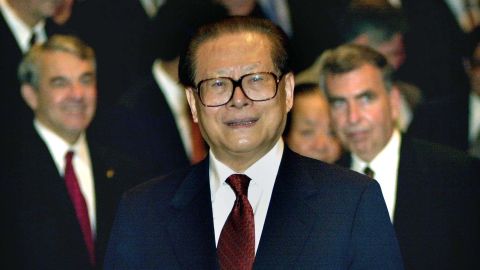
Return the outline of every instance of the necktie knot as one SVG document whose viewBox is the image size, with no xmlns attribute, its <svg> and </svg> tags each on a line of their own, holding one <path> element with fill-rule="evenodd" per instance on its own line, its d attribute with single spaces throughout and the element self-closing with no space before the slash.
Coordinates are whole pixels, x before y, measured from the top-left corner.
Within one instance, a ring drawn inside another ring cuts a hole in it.
<svg viewBox="0 0 480 270">
<path fill-rule="evenodd" d="M 369 176 L 370 178 L 374 178 L 375 173 L 374 172 L 369 166 L 366 166 L 363 171 L 365 175 Z"/>
<path fill-rule="evenodd" d="M 37 36 L 36 32 L 33 31 L 29 40 L 29 48 L 30 48 L 37 43 Z"/>
<path fill-rule="evenodd" d="M 71 163 L 74 153 L 74 152 L 70 150 L 71 151 L 67 151 L 67 153 L 65 155 L 65 159 L 67 164 L 70 163 Z"/>
<path fill-rule="evenodd" d="M 230 185 L 234 192 L 237 198 L 243 195 L 248 197 L 248 190 L 249 184 L 251 179 L 247 176 L 243 174 L 233 174 L 227 178 L 226 182 Z"/>
</svg>

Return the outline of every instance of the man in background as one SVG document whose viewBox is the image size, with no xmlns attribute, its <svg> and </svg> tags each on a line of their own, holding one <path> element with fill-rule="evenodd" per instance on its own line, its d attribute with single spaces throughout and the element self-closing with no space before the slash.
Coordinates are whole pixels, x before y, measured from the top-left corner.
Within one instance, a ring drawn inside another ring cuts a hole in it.
<svg viewBox="0 0 480 270">
<path fill-rule="evenodd" d="M 392 86 L 392 68 L 383 55 L 365 46 L 351 44 L 341 46 L 325 52 L 321 59 L 321 87 L 325 90 L 330 103 L 332 118 L 337 135 L 345 147 L 349 151 L 339 163 L 355 171 L 367 174 L 379 182 L 399 243 L 406 269 L 475 269 L 479 267 L 478 259 L 480 235 L 480 210 L 480 162 L 461 152 L 402 135 L 395 125 L 399 112 L 399 94 L 397 89 Z"/>
<path fill-rule="evenodd" d="M 33 123 L 10 139 L 2 147 L 2 163 L 6 169 L 2 174 L 2 196 L 8 205 L 6 223 L 9 230 L 5 238 L 10 256 L 1 261 L 11 269 L 102 269 L 103 258 L 115 210 L 122 192 L 132 185 L 126 180 L 140 173 L 129 161 L 88 139 L 87 129 L 95 114 L 97 93 L 95 56 L 93 50 L 76 37 L 55 35 L 40 45 L 34 45 L 21 62 L 18 72 L 22 96 L 35 115 Z"/>
<path fill-rule="evenodd" d="M 480 28 L 476 28 L 470 35 L 471 48 L 470 52 L 464 61 L 464 67 L 470 83 L 470 93 L 461 93 L 455 96 L 447 98 L 436 98 L 421 105 L 417 110 L 411 126 L 408 131 L 408 133 L 423 139 L 438 143 L 444 144 L 469 153 L 480 159 Z"/>
</svg>

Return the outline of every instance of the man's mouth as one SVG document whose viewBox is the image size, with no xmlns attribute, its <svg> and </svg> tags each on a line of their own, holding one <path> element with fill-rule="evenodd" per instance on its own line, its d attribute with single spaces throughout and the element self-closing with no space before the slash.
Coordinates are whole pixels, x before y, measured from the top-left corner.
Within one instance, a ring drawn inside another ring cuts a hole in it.
<svg viewBox="0 0 480 270">
<path fill-rule="evenodd" d="M 230 127 L 249 127 L 254 125 L 258 120 L 258 119 L 251 118 L 249 119 L 238 119 L 234 120 L 226 121 L 226 125 Z"/>
<path fill-rule="evenodd" d="M 347 132 L 347 136 L 350 140 L 354 141 L 358 141 L 363 139 L 367 136 L 368 132 L 367 131 L 363 131 L 359 130 L 357 131 Z"/>
</svg>

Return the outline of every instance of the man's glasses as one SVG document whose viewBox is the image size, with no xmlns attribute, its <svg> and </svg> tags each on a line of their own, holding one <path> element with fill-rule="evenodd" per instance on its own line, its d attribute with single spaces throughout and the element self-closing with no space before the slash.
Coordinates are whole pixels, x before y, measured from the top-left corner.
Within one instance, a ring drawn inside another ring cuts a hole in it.
<svg viewBox="0 0 480 270">
<path fill-rule="evenodd" d="M 276 96 L 278 89 L 278 85 L 283 75 L 278 76 L 271 72 L 260 72 L 256 73 L 252 73 L 243 75 L 237 81 L 229 77 L 220 77 L 207 79 L 200 81 L 197 85 L 196 90 L 203 105 L 207 107 L 217 107 L 227 104 L 233 97 L 235 88 L 238 86 L 246 97 L 253 101 L 266 101 L 272 99 Z"/>
</svg>

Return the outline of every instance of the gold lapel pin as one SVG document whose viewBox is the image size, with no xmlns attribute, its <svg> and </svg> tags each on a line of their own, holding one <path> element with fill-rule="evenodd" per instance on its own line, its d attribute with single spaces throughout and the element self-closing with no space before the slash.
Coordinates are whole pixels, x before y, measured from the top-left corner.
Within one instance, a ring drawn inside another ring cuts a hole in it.
<svg viewBox="0 0 480 270">
<path fill-rule="evenodd" d="M 115 173 L 114 169 L 108 169 L 106 172 L 106 177 L 110 179 L 114 177 Z"/>
</svg>

